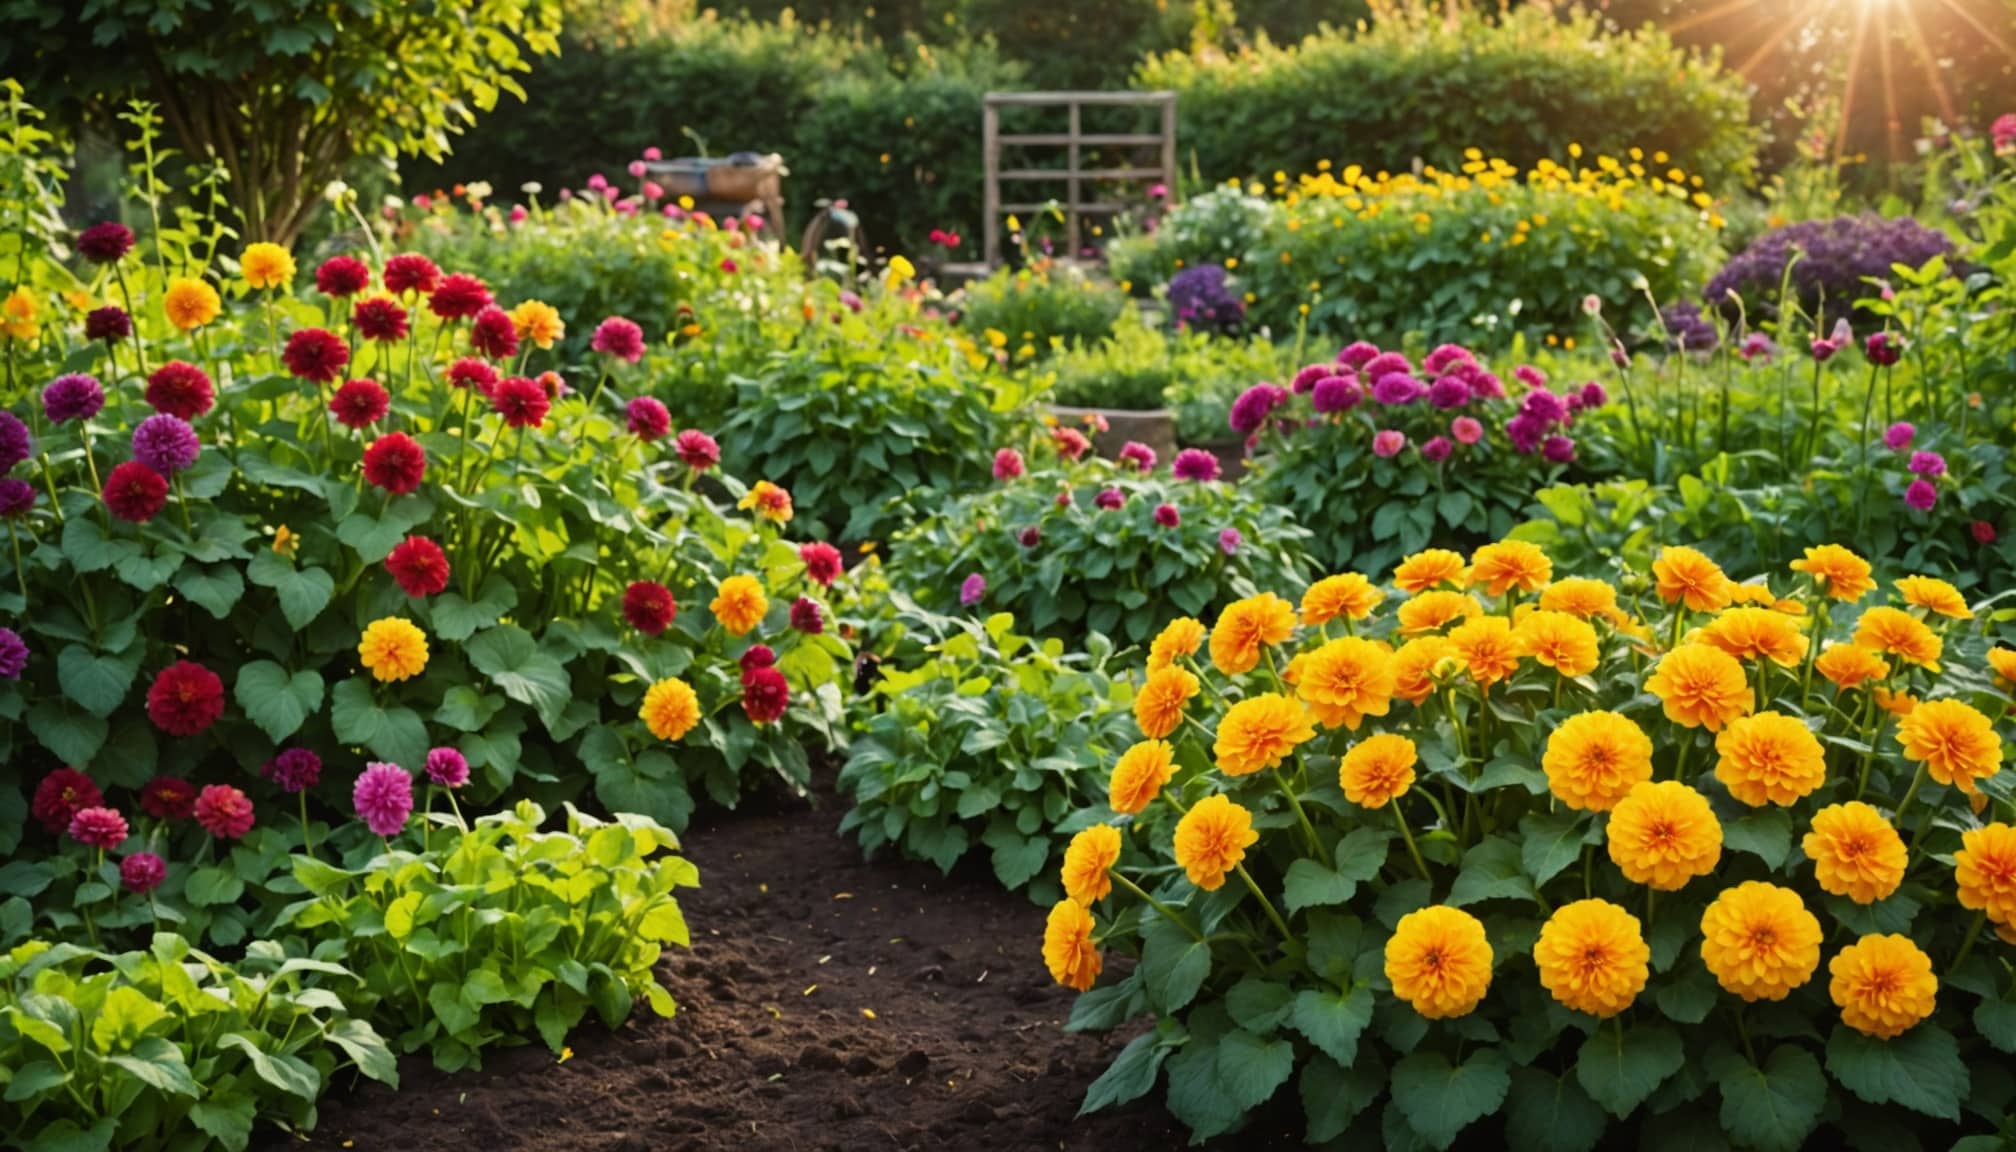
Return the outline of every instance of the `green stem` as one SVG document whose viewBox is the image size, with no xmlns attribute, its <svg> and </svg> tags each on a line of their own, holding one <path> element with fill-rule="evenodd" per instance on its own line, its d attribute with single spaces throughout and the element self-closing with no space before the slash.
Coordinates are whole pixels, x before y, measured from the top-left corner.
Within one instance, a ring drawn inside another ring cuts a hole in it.
<svg viewBox="0 0 2016 1152">
<path fill-rule="evenodd" d="M 1200 944 L 1206 942 L 1204 936 L 1186 922 L 1173 910 L 1166 906 L 1119 872 L 1117 868 L 1109 869 L 1109 874 L 1113 880 L 1146 902 L 1166 918 L 1180 927 Z"/>
<path fill-rule="evenodd" d="M 1312 823 L 1293 788 L 1277 768 L 1273 775 L 1276 784 L 1293 809 L 1304 832 L 1308 838 L 1312 850 L 1326 868 L 1332 866 L 1332 862 Z"/>
<path fill-rule="evenodd" d="M 1252 893 L 1259 901 L 1268 917 L 1282 935 L 1284 942 L 1293 942 L 1295 937 L 1284 919 L 1264 894 L 1242 864 L 1237 864 L 1235 870 Z"/>
<path fill-rule="evenodd" d="M 1422 878 L 1432 884 L 1432 878 L 1402 812 L 1397 797 L 1388 803 L 1393 812 L 1395 820 L 1411 857 Z"/>
<path fill-rule="evenodd" d="M 1984 910 L 1977 913 L 1954 959 L 1945 979 L 1946 983 L 1950 984 L 1964 962 L 1968 957 L 1987 920 L 1987 914 Z"/>
</svg>

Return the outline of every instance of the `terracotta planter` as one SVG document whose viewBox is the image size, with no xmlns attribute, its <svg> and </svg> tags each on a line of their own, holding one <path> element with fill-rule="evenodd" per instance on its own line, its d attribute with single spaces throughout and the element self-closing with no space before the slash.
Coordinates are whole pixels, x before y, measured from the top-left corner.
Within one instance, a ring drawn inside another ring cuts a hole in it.
<svg viewBox="0 0 2016 1152">
<path fill-rule="evenodd" d="M 1057 405 L 1051 408 L 1060 425 L 1078 428 L 1091 437 L 1096 452 L 1107 459 L 1117 459 L 1120 451 L 1129 441 L 1137 441 L 1154 450 L 1160 465 L 1166 466 L 1178 450 L 1175 412 L 1169 409 L 1141 410 L 1122 410 L 1074 407 Z M 1086 427 L 1084 422 L 1093 417 L 1103 417 L 1108 428 L 1104 433 Z"/>
</svg>

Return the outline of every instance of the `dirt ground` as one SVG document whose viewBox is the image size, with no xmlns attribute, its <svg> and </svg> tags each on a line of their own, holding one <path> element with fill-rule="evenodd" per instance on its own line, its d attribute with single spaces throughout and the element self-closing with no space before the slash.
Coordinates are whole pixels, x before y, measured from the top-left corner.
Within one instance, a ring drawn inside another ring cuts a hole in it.
<svg viewBox="0 0 2016 1152">
<path fill-rule="evenodd" d="M 1039 953 L 1044 911 L 978 873 L 942 877 L 930 866 L 885 859 L 869 865 L 835 830 L 841 812 L 829 795 L 817 808 L 781 801 L 709 816 L 687 834 L 686 852 L 701 870 L 702 888 L 681 895 L 694 947 L 669 954 L 662 968 L 680 1011 L 662 1020 L 643 1008 L 615 1033 L 589 1023 L 570 1038 L 571 1057 L 560 1063 L 541 1044 L 490 1052 L 481 1070 L 443 1077 L 423 1059 L 404 1061 L 398 1092 L 369 1082 L 324 1098 L 319 1128 L 306 1141 L 272 1132 L 261 1148 L 342 1148 L 373 1152 L 710 1152 L 900 1150 L 1175 1149 L 1188 1137 L 1158 1104 L 1073 1121 L 1085 1089 L 1118 1050 L 1120 1039 L 1063 1033 L 1072 994 L 1050 982 Z M 1240 1150 L 1293 1145 L 1292 1139 L 1252 1130 L 1235 1139 Z"/>
</svg>

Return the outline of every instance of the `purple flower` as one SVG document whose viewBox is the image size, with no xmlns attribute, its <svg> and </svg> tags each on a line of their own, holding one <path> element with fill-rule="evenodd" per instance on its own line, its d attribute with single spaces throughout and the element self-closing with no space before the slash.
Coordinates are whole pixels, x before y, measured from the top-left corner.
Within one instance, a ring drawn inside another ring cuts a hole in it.
<svg viewBox="0 0 2016 1152">
<path fill-rule="evenodd" d="M 1706 317 L 1698 305 L 1688 301 L 1680 301 L 1660 310 L 1660 319 L 1672 344 L 1683 351 L 1705 353 L 1714 350 L 1719 344 L 1719 333 L 1713 321 Z"/>
<path fill-rule="evenodd" d="M 1220 465 L 1215 455 L 1203 449 L 1187 448 L 1178 453 L 1172 465 L 1172 475 L 1179 480 L 1202 482 L 1216 481 L 1220 474 Z"/>
<path fill-rule="evenodd" d="M 1331 375 L 1334 369 L 1332 364 L 1319 363 L 1306 366 L 1296 373 L 1291 383 L 1291 390 L 1296 394 L 1304 394 L 1312 391 L 1317 382 Z"/>
<path fill-rule="evenodd" d="M 1567 463 L 1575 460 L 1576 450 L 1575 442 L 1571 438 L 1560 435 L 1551 435 L 1546 438 L 1543 447 L 1543 454 L 1546 459 L 1555 463 Z"/>
<path fill-rule="evenodd" d="M 1451 344 L 1444 344 L 1432 351 L 1422 362 L 1422 367 L 1425 372 L 1432 375 L 1446 375 L 1454 365 L 1461 363 L 1474 363 L 1474 358 L 1471 352 L 1459 345 Z"/>
<path fill-rule="evenodd" d="M 1237 528 L 1227 527 L 1219 533 L 1218 544 L 1221 552 L 1228 556 L 1236 554 L 1243 542 L 1243 537 Z"/>
<path fill-rule="evenodd" d="M 423 769 L 432 783 L 451 790 L 462 787 L 469 780 L 470 770 L 467 760 L 457 749 L 450 747 L 439 747 L 429 750 Z"/>
<path fill-rule="evenodd" d="M 1162 503 L 1155 508 L 1153 514 L 1154 521 L 1159 525 L 1165 528 L 1177 528 L 1180 524 L 1180 511 L 1174 504 Z"/>
<path fill-rule="evenodd" d="M 1360 402 L 1362 394 L 1355 377 L 1342 375 L 1333 375 L 1324 378 L 1316 383 L 1311 396 L 1312 406 L 1316 412 L 1326 414 L 1349 410 Z"/>
<path fill-rule="evenodd" d="M 1591 409 L 1603 407 L 1608 401 L 1607 391 L 1602 384 L 1592 381 L 1585 384 L 1579 393 L 1581 401 L 1583 407 Z"/>
<path fill-rule="evenodd" d="M 1398 352 L 1389 352 L 1376 355 L 1357 370 L 1364 379 L 1376 381 L 1389 374 L 1411 374 L 1413 367 L 1408 358 Z"/>
<path fill-rule="evenodd" d="M 165 880 L 167 869 L 164 859 L 155 853 L 142 851 L 130 854 L 121 860 L 119 870 L 122 886 L 129 892 L 135 894 L 145 894 L 154 890 Z"/>
<path fill-rule="evenodd" d="M 1250 435 L 1258 431 L 1266 422 L 1268 416 L 1274 409 L 1287 401 L 1291 394 L 1285 389 L 1270 383 L 1258 383 L 1243 391 L 1232 406 L 1228 420 L 1229 427 L 1243 435 Z"/>
<path fill-rule="evenodd" d="M 800 596 L 792 604 L 789 613 L 789 624 L 792 629 L 807 635 L 818 635 L 824 632 L 824 622 L 820 606 L 817 602 L 808 597 Z"/>
<path fill-rule="evenodd" d="M 1391 458 L 1401 452 L 1406 444 L 1405 434 L 1395 429 L 1385 429 L 1377 432 L 1373 439 L 1373 449 L 1375 454 L 1383 458 Z"/>
<path fill-rule="evenodd" d="M 1336 362 L 1356 371 L 1362 371 L 1364 367 L 1380 355 L 1380 348 L 1368 342 L 1361 341 L 1350 344 L 1340 351 L 1336 358 Z"/>
<path fill-rule="evenodd" d="M 1525 395 L 1521 404 L 1521 415 L 1528 416 L 1547 425 L 1564 422 L 1568 419 L 1569 411 L 1564 399 L 1543 387 L 1536 387 Z"/>
<path fill-rule="evenodd" d="M 4 473 L 33 455 L 33 440 L 26 426 L 10 412 L 0 411 L 0 473 Z"/>
<path fill-rule="evenodd" d="M 1911 423 L 1901 421 L 1892 424 L 1884 432 L 1883 439 L 1886 447 L 1894 451 L 1901 451 L 1909 447 L 1915 436 L 1915 428 Z"/>
<path fill-rule="evenodd" d="M 1377 379 L 1372 391 L 1374 400 L 1383 405 L 1393 406 L 1406 405 L 1421 397 L 1425 390 L 1421 384 L 1411 376 L 1403 373 L 1390 373 Z"/>
<path fill-rule="evenodd" d="M 1096 494 L 1094 502 L 1097 507 L 1108 510 L 1118 509 L 1124 506 L 1127 498 L 1126 493 L 1119 489 L 1109 487 Z"/>
<path fill-rule="evenodd" d="M 33 507 L 38 495 L 33 485 L 19 478 L 0 478 L 0 518 L 16 519 L 26 515 Z"/>
<path fill-rule="evenodd" d="M 1745 337 L 1738 349 L 1740 356 L 1747 361 L 1761 358 L 1769 363 L 1775 354 L 1777 348 L 1765 333 L 1754 332 Z"/>
<path fill-rule="evenodd" d="M 1494 374 L 1487 372 L 1479 372 L 1469 379 L 1473 399 L 1483 401 L 1502 399 L 1507 394 L 1502 380 Z"/>
<path fill-rule="evenodd" d="M 1439 462 L 1446 459 L 1453 452 L 1453 444 L 1448 438 L 1438 435 L 1425 442 L 1421 447 L 1421 453 L 1424 458 L 1433 462 Z"/>
<path fill-rule="evenodd" d="M 1548 429 L 1548 422 L 1528 413 L 1523 412 L 1508 421 L 1505 426 L 1506 434 L 1517 452 L 1530 455 L 1539 449 Z"/>
<path fill-rule="evenodd" d="M 1469 384 L 1464 380 L 1455 376 L 1443 376 L 1432 385 L 1428 392 L 1429 404 L 1438 409 L 1447 410 L 1462 407 L 1471 400 L 1471 389 Z"/>
<path fill-rule="evenodd" d="M 57 378 L 46 386 L 41 396 L 46 417 L 53 423 L 64 423 L 74 420 L 88 420 L 102 410 L 105 399 L 103 388 L 95 378 L 84 374 L 67 374 Z"/>
<path fill-rule="evenodd" d="M 1181 325 L 1194 331 L 1229 335 L 1238 331 L 1245 321 L 1245 302 L 1228 287 L 1225 268 L 1214 264 L 1205 264 L 1183 270 L 1169 281 L 1167 296 L 1170 306 Z"/>
<path fill-rule="evenodd" d="M 1942 455 L 1936 452 L 1922 450 L 1913 452 L 1908 463 L 1908 470 L 1927 478 L 1935 478 L 1944 474 L 1947 470 L 1947 465 Z"/>
<path fill-rule="evenodd" d="M 141 422 L 132 434 L 132 447 L 135 459 L 152 470 L 165 476 L 171 476 L 190 467 L 198 458 L 201 448 L 200 439 L 189 424 L 177 417 L 165 414 L 156 414 Z"/>
<path fill-rule="evenodd" d="M 123 341 L 131 336 L 132 331 L 131 318 L 125 310 L 115 305 L 109 305 L 92 310 L 87 315 L 83 326 L 87 340 L 111 342 Z"/>
<path fill-rule="evenodd" d="M 371 762 L 361 774 L 353 787 L 353 807 L 373 834 L 385 839 L 397 834 L 405 827 L 413 807 L 412 776 L 394 764 Z"/>
<path fill-rule="evenodd" d="M 1122 448 L 1118 456 L 1119 462 L 1132 464 L 1141 472 L 1152 472 L 1157 462 L 1157 455 L 1151 447 L 1136 441 L 1129 441 Z"/>
<path fill-rule="evenodd" d="M 1522 365 L 1514 370 L 1514 379 L 1531 389 L 1540 390 L 1546 389 L 1549 380 L 1542 371 L 1531 365 Z"/>
<path fill-rule="evenodd" d="M 1715 302 L 1732 321 L 1741 313 L 1732 296 L 1745 301 L 1751 317 L 1773 310 L 1788 279 L 1792 295 L 1807 314 L 1817 312 L 1823 301 L 1830 306 L 1870 295 L 1867 279 L 1887 275 L 1896 263 L 1918 269 L 1936 255 L 1946 255 L 1951 270 L 1954 247 L 1948 236 L 1907 216 L 1887 219 L 1873 214 L 1803 221 L 1762 234 L 1731 261 L 1705 286 L 1704 299 Z"/>
<path fill-rule="evenodd" d="M 30 652 L 21 636 L 10 628 L 0 627 L 0 678 L 18 680 L 24 671 Z"/>
<path fill-rule="evenodd" d="M 1916 510 L 1929 511 L 1936 505 L 1938 497 L 1937 489 L 1928 479 L 1920 478 L 1912 482 L 1907 488 L 1904 495 L 1905 503 Z"/>
<path fill-rule="evenodd" d="M 315 786 L 323 766 L 320 757 L 310 749 L 296 747 L 283 750 L 263 766 L 262 775 L 288 794 L 297 794 Z"/>
<path fill-rule="evenodd" d="M 1017 536 L 1018 542 L 1022 548 L 1029 549 L 1037 547 L 1041 543 L 1042 534 L 1039 527 L 1032 525 L 1021 529 Z"/>
<path fill-rule="evenodd" d="M 1864 345 L 1865 355 L 1872 364 L 1879 367 L 1887 367 L 1895 365 L 1901 359 L 1903 348 L 1902 340 L 1888 332 L 1879 331 L 1868 337 Z"/>
<path fill-rule="evenodd" d="M 985 578 L 979 573 L 975 572 L 967 576 L 960 586 L 960 602 L 963 607 L 971 607 L 979 603 L 984 596 L 987 586 Z"/>
</svg>

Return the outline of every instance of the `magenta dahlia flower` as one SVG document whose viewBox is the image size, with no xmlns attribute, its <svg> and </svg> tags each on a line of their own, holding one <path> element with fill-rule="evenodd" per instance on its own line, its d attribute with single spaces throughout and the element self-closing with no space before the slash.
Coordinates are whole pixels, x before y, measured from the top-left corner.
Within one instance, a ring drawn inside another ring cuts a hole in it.
<svg viewBox="0 0 2016 1152">
<path fill-rule="evenodd" d="M 398 834 L 404 827 L 413 809 L 413 777 L 396 765 L 382 762 L 371 762 L 361 773 L 353 787 L 353 804 L 357 814 L 374 835 L 385 838 Z"/>
</svg>

